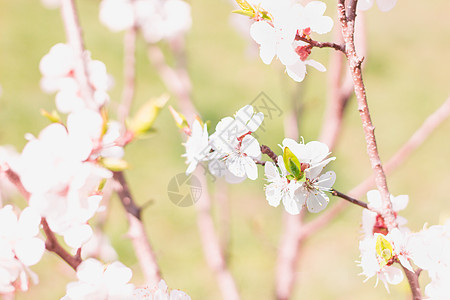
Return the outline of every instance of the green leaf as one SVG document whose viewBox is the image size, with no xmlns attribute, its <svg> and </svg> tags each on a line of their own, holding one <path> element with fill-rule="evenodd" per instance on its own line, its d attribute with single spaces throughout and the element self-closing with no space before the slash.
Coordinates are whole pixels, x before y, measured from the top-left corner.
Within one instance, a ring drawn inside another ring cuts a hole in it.
<svg viewBox="0 0 450 300">
<path fill-rule="evenodd" d="M 149 132 L 151 129 L 160 111 L 165 105 L 169 99 L 169 95 L 163 95 L 156 99 L 152 99 L 146 102 L 139 110 L 136 114 L 128 123 L 128 128 L 133 132 L 135 136 L 139 136 Z"/>
<path fill-rule="evenodd" d="M 102 158 L 100 162 L 103 166 L 112 171 L 117 172 L 122 171 L 129 168 L 129 165 L 125 160 L 116 158 Z"/>
<path fill-rule="evenodd" d="M 296 179 L 300 179 L 302 176 L 301 167 L 300 163 L 298 159 L 287 146 L 286 148 L 285 146 L 283 156 L 283 161 L 287 171 L 293 175 Z"/>
<path fill-rule="evenodd" d="M 233 10 L 232 13 L 235 13 L 240 14 L 246 16 L 250 17 L 248 18 L 253 18 L 255 15 L 255 13 L 251 11 L 241 10 Z"/>
<path fill-rule="evenodd" d="M 51 113 L 45 110 L 46 109 L 41 109 L 41 115 L 45 117 L 53 123 L 61 123 L 61 119 L 58 113 L 54 110 Z"/>
<path fill-rule="evenodd" d="M 389 241 L 385 239 L 383 235 L 379 235 L 377 236 L 376 245 L 376 251 L 379 257 L 383 258 L 382 259 L 379 263 L 380 263 L 380 267 L 384 267 L 389 261 L 392 258 L 393 254 L 393 248 Z"/>
<path fill-rule="evenodd" d="M 254 10 L 252 6 L 245 0 L 236 0 L 237 4 L 244 10 L 249 11 L 253 11 L 254 13 Z"/>
</svg>

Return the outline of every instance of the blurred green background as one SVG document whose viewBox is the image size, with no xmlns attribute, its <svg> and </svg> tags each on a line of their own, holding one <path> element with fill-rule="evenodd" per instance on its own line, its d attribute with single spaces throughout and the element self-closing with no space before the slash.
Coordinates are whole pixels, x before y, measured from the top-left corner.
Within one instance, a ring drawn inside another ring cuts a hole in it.
<svg viewBox="0 0 450 300">
<path fill-rule="evenodd" d="M 391 12 L 382 13 L 375 6 L 366 14 L 368 45 L 368 54 L 365 78 L 372 117 L 375 124 L 381 157 L 385 162 L 448 96 L 450 77 L 450 1 L 440 0 L 426 2 L 401 0 Z M 221 299 L 217 284 L 205 262 L 197 230 L 195 207 L 179 208 L 168 200 L 167 185 L 171 178 L 185 170 L 180 134 L 166 108 L 156 123 L 158 131 L 152 138 L 131 144 L 127 149 L 126 157 L 132 167 L 126 174 L 135 197 L 140 204 L 153 200 L 153 204 L 144 211 L 144 219 L 166 282 L 171 287 L 185 291 L 194 299 Z M 223 117 L 231 115 L 263 91 L 286 113 L 298 86 L 286 75 L 278 62 L 266 67 L 258 57 L 246 54 L 248 43 L 229 23 L 232 8 L 226 0 L 192 0 L 193 26 L 187 37 L 188 66 L 193 82 L 193 99 L 204 120 L 211 119 L 213 127 Z M 47 10 L 36 0 L 0 0 L 0 82 L 4 93 L 0 100 L 0 145 L 12 144 L 20 151 L 25 144 L 24 133 L 38 134 L 49 122 L 39 114 L 39 108 L 54 109 L 54 95 L 47 95 L 40 91 L 38 63 L 54 44 L 65 41 L 59 10 Z M 301 256 L 293 299 L 410 299 L 407 282 L 391 288 L 388 295 L 382 284 L 374 288 L 375 278 L 364 283 L 358 266 L 361 208 L 351 207 L 308 241 Z M 260 167 L 258 180 L 227 186 L 225 191 L 231 202 L 231 238 L 229 264 L 244 299 L 273 299 L 274 265 L 281 227 L 283 207 L 273 208 L 266 203 L 263 188 L 263 171 Z M 450 121 L 446 121 L 409 159 L 388 178 L 391 193 L 410 195 L 410 204 L 403 214 L 409 221 L 410 228 L 416 232 L 426 223 L 431 225 L 441 223 L 450 216 L 450 197 L 447 190 L 450 179 Z M 117 82 L 111 93 L 111 113 L 115 114 L 122 91 L 123 33 L 112 33 L 98 22 L 98 1 L 77 1 L 86 44 L 93 58 L 103 61 Z M 348 108 L 341 137 L 333 154 L 338 159 L 328 167 L 337 173 L 336 189 L 348 191 L 371 173 L 359 117 L 353 98 Z M 308 141 L 317 139 L 323 117 L 326 75 L 310 68 L 309 73 L 296 99 L 304 107 L 300 119 L 300 134 Z M 46 254 L 41 262 L 32 268 L 40 276 L 40 282 L 27 293 L 19 293 L 17 299 L 58 299 L 65 294 L 65 283 L 75 280 L 75 273 L 52 254 Z M 106 230 L 119 254 L 119 259 L 134 270 L 134 283 L 139 284 L 143 282 L 131 245 L 124 235 L 127 229 L 124 213 L 117 199 L 113 197 L 111 213 Z M 166 89 L 147 59 L 144 42 L 140 39 L 138 47 L 138 88 L 133 110 L 148 99 L 163 93 Z M 267 121 L 267 131 L 259 133 L 261 142 L 276 150 L 283 137 L 283 116 Z M 326 64 L 330 50 L 314 50 L 312 57 Z M 334 16 L 335 1 L 328 1 L 327 15 Z M 177 100 L 172 97 L 169 103 L 177 108 Z M 217 187 L 211 182 L 209 189 L 213 194 Z M 330 206 L 341 199 L 331 199 Z"/>
</svg>

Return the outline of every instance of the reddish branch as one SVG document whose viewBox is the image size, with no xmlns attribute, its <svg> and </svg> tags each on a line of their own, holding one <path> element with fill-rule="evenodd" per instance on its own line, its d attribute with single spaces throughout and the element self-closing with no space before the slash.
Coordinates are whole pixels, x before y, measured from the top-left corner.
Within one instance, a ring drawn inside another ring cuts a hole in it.
<svg viewBox="0 0 450 300">
<path fill-rule="evenodd" d="M 129 227 L 127 235 L 131 240 L 138 260 L 147 282 L 148 286 L 156 286 L 161 279 L 161 276 L 158 264 L 157 264 L 155 255 L 147 236 L 141 217 L 141 210 L 135 203 L 132 196 L 123 173 L 121 172 L 114 172 L 113 176 L 117 184 L 115 189 L 126 211 L 129 224 Z"/>
<path fill-rule="evenodd" d="M 422 296 L 418 278 L 420 274 L 420 270 L 413 272 L 409 270 L 402 265 L 400 264 L 402 267 L 408 280 L 412 294 L 413 294 L 413 300 L 421 300 Z"/>
<path fill-rule="evenodd" d="M 43 226 L 43 230 L 46 236 L 45 246 L 48 251 L 53 252 L 57 255 L 62 259 L 75 270 L 76 270 L 82 261 L 81 256 L 81 252 L 79 248 L 76 255 L 72 255 L 68 252 L 60 245 L 53 232 L 50 228 L 45 218 L 41 218 L 41 225 Z"/>
<path fill-rule="evenodd" d="M 297 34 L 294 40 L 306 42 L 307 43 L 314 47 L 321 48 L 332 48 L 338 51 L 345 53 L 345 46 L 344 44 L 340 44 L 329 42 L 319 42 L 311 39 L 307 37 L 302 36 L 298 34 Z"/>
<path fill-rule="evenodd" d="M 356 52 L 354 38 L 356 10 L 357 1 L 348 1 L 347 5 L 348 9 L 346 13 L 345 0 L 340 0 L 338 4 L 338 10 L 343 36 L 345 43 L 345 53 L 347 57 L 350 71 L 353 81 L 354 89 L 358 104 L 358 108 L 362 122 L 367 147 L 367 151 L 373 171 L 375 175 L 375 179 L 376 185 L 382 197 L 382 209 L 381 213 L 389 228 L 393 228 L 397 226 L 390 198 L 390 194 L 387 185 L 386 176 L 384 172 L 378 151 L 374 131 L 375 128 L 372 122 L 368 107 L 366 93 L 362 75 L 361 65 L 363 60 L 359 58 Z"/>
<path fill-rule="evenodd" d="M 346 200 L 351 203 L 359 206 L 366 209 L 369 209 L 367 203 L 363 202 L 349 196 L 338 191 L 334 189 L 332 189 L 331 192 L 332 195 L 338 197 L 342 198 L 342 199 Z"/>
<path fill-rule="evenodd" d="M 264 154 L 268 155 L 273 161 L 275 164 L 276 165 L 278 166 L 278 158 L 276 154 L 270 149 L 271 148 L 265 145 L 261 145 L 260 147 L 261 149 L 261 153 Z"/>
</svg>

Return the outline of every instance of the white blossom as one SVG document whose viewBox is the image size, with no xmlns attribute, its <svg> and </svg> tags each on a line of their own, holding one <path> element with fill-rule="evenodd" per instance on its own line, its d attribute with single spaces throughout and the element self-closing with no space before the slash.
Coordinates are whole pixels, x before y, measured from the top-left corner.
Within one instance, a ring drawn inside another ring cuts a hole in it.
<svg viewBox="0 0 450 300">
<path fill-rule="evenodd" d="M 188 300 L 192 299 L 185 293 L 179 290 L 169 290 L 167 285 L 164 280 L 161 280 L 157 286 L 153 287 L 139 288 L 135 289 L 134 294 L 133 300 Z"/>
<path fill-rule="evenodd" d="M 207 160 L 207 155 L 209 154 L 211 147 L 209 144 L 209 138 L 206 123 L 202 126 L 198 120 L 195 120 L 192 126 L 191 133 L 187 140 L 185 144 L 186 152 L 183 156 L 187 159 L 186 163 L 189 164 L 185 174 L 190 174 L 194 171 L 197 166 L 199 162 Z"/>
<path fill-rule="evenodd" d="M 114 299 L 117 300 L 124 300 L 131 299 L 134 288 L 133 284 L 128 283 L 132 276 L 132 270 L 117 261 L 105 266 L 97 260 L 91 258 L 82 262 L 77 269 L 77 275 L 78 281 L 69 283 L 66 289 L 66 294 L 61 300 L 83 300 L 87 299 L 106 300 Z"/>
</svg>

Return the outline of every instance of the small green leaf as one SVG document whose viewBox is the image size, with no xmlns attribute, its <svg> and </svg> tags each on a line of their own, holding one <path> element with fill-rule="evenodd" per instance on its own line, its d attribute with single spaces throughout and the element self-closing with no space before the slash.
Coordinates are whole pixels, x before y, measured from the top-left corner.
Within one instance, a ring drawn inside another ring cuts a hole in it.
<svg viewBox="0 0 450 300">
<path fill-rule="evenodd" d="M 293 175 L 297 179 L 301 178 L 303 174 L 302 175 L 301 169 L 301 165 L 298 159 L 287 146 L 286 148 L 285 146 L 283 156 L 283 161 L 287 171 Z"/>
<path fill-rule="evenodd" d="M 246 16 L 250 17 L 248 18 L 253 18 L 255 15 L 255 13 L 251 11 L 239 10 L 233 10 L 232 13 L 240 14 Z"/>
<path fill-rule="evenodd" d="M 292 175 L 290 174 L 285 177 L 290 181 L 296 178 Z"/>
<path fill-rule="evenodd" d="M 250 10 L 254 12 L 254 10 L 252 6 L 245 0 L 236 0 L 237 3 L 243 10 L 250 11 Z"/>
<path fill-rule="evenodd" d="M 129 166 L 127 162 L 125 160 L 116 158 L 102 158 L 100 162 L 103 166 L 112 171 L 117 172 L 122 171 L 128 168 L 129 168 Z"/>
<path fill-rule="evenodd" d="M 136 114 L 128 123 L 128 128 L 133 132 L 135 136 L 139 136 L 144 134 L 150 131 L 160 111 L 165 105 L 169 99 L 169 95 L 163 95 L 156 99 L 152 99 L 146 102 L 139 110 Z"/>
<path fill-rule="evenodd" d="M 377 236 L 376 245 L 376 251 L 378 255 L 378 256 L 383 259 L 378 263 L 380 263 L 380 267 L 384 267 L 389 261 L 392 258 L 393 254 L 393 248 L 391 244 L 388 240 L 385 239 L 383 235 L 379 235 Z"/>
<path fill-rule="evenodd" d="M 45 117 L 53 123 L 61 123 L 61 119 L 58 113 L 54 110 L 51 113 L 45 110 L 46 109 L 41 109 L 41 115 Z"/>
</svg>

